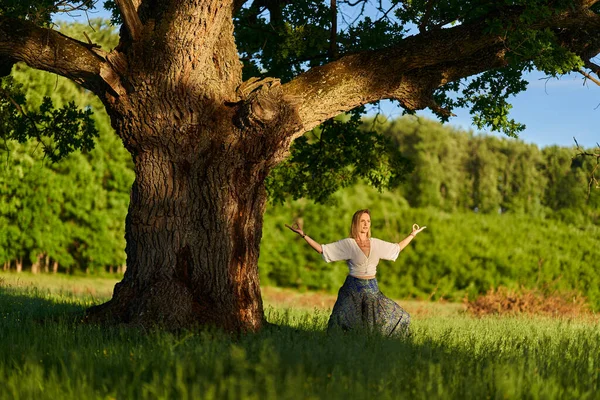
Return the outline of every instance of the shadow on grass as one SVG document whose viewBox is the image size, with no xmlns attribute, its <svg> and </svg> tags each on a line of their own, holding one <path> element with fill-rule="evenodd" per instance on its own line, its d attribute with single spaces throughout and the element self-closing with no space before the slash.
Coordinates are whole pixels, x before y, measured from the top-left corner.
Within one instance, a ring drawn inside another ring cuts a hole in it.
<svg viewBox="0 0 600 400">
<path fill-rule="evenodd" d="M 337 379 L 336 385 L 363 389 L 367 391 L 353 394 L 357 398 L 366 398 L 372 395 L 367 389 L 377 387 L 385 392 L 393 387 L 404 392 L 411 389 L 407 383 L 416 379 L 415 374 L 422 374 L 429 377 L 432 372 L 431 368 L 438 369 L 442 364 L 457 365 L 472 371 L 477 369 L 475 356 L 469 351 L 432 338 L 408 336 L 403 338 L 388 338 L 375 333 L 354 331 L 348 332 L 338 331 L 326 332 L 326 317 L 316 312 L 304 316 L 304 322 L 296 320 L 286 320 L 285 314 L 275 323 L 270 323 L 260 332 L 240 337 L 238 343 L 247 353 L 247 358 L 257 365 L 266 365 L 265 357 L 269 358 L 282 369 L 293 371 L 303 371 L 310 377 L 315 377 L 318 381 L 324 379 L 323 385 L 329 385 L 328 380 Z M 445 368 L 449 371 L 443 373 L 443 379 L 452 379 L 454 368 Z M 440 372 L 436 370 L 434 376 Z"/>
<path fill-rule="evenodd" d="M 547 398 L 569 397 L 567 391 L 597 393 L 595 375 L 588 374 L 588 357 L 579 357 L 579 353 L 567 359 L 542 341 L 523 339 L 521 330 L 506 336 L 492 336 L 475 332 L 461 336 L 460 343 L 450 330 L 428 332 L 420 328 L 408 339 L 390 339 L 371 334 L 354 332 L 325 332 L 328 315 L 320 311 L 272 310 L 268 316 L 271 323 L 258 333 L 232 335 L 216 329 L 206 328 L 174 333 L 158 329 L 148 330 L 81 324 L 80 319 L 89 304 L 79 298 L 51 295 L 47 293 L 0 288 L 0 381 L 3 372 L 19 383 L 27 374 L 27 368 L 38 368 L 42 377 L 52 375 L 60 388 L 82 381 L 99 398 L 145 398 L 147 388 L 160 391 L 167 398 L 177 398 L 186 393 L 212 391 L 217 398 L 244 398 L 244 393 L 253 398 L 372 398 L 391 399 L 400 397 L 445 398 L 535 397 L 536 391 L 544 389 Z M 581 337 L 576 347 L 587 349 L 583 353 L 597 354 L 597 339 Z M 494 338 L 503 342 L 495 346 Z"/>
<path fill-rule="evenodd" d="M 80 320 L 88 306 L 82 299 L 74 297 L 70 295 L 58 295 L 32 288 L 25 289 L 6 287 L 0 287 L 0 317 L 6 319 L 11 319 L 18 318 L 23 321 L 28 320 L 39 322 L 46 320 L 56 320 L 73 321 Z"/>
<path fill-rule="evenodd" d="M 137 327 L 123 325 L 106 327 L 96 324 L 81 323 L 86 311 L 93 304 L 93 299 L 85 300 L 70 294 L 55 294 L 34 288 L 23 288 L 0 287 L 0 318 L 6 322 L 19 323 L 53 323 L 71 325 L 89 325 L 105 329 L 107 333 L 113 328 L 134 331 L 142 334 L 171 336 L 175 339 L 191 335 L 200 336 L 208 340 L 218 340 L 234 344 L 263 343 L 267 342 L 273 345 L 275 350 L 280 344 L 287 349 L 281 352 L 289 354 L 291 350 L 307 351 L 307 346 L 314 345 L 318 347 L 324 344 L 333 348 L 340 346 L 344 348 L 344 352 L 359 352 L 373 345 L 388 347 L 396 347 L 398 351 L 414 345 L 412 338 L 398 339 L 388 338 L 366 332 L 326 332 L 327 313 L 317 310 L 311 312 L 294 310 L 277 310 L 270 310 L 272 322 L 268 322 L 260 332 L 237 335 L 231 335 L 213 327 L 203 327 L 175 332 L 158 327 L 153 329 L 144 329 Z"/>
<path fill-rule="evenodd" d="M 350 332 L 326 333 L 326 322 L 328 315 L 320 311 L 306 312 L 295 310 L 270 310 L 271 320 L 259 333 L 232 335 L 211 327 L 204 327 L 186 331 L 174 332 L 158 328 L 146 330 L 138 327 L 118 326 L 113 328 L 123 329 L 142 334 L 171 336 L 174 340 L 182 337 L 192 335 L 201 337 L 209 341 L 213 340 L 253 347 L 268 343 L 273 352 L 279 348 L 282 358 L 294 358 L 295 351 L 306 352 L 310 346 L 328 346 L 332 349 L 338 347 L 343 348 L 343 353 L 358 353 L 374 345 L 394 348 L 398 351 L 414 345 L 412 339 L 390 339 L 368 333 Z M 82 323 L 83 316 L 93 300 L 86 300 L 67 294 L 54 294 L 34 288 L 25 289 L 8 287 L 0 287 L 0 319 L 12 324 L 35 323 L 46 323 L 66 326 L 87 325 Z M 107 333 L 109 338 L 113 327 L 91 324 Z"/>
<path fill-rule="evenodd" d="M 326 332 L 327 314 L 319 311 L 303 312 L 296 310 L 271 310 L 270 321 L 260 332 L 237 335 L 232 335 L 211 327 L 206 327 L 185 331 L 174 332 L 157 328 L 148 330 L 130 326 L 108 326 L 82 323 L 83 316 L 91 303 L 70 295 L 56 295 L 34 289 L 20 289 L 1 287 L 0 292 L 0 320 L 4 320 L 3 328 L 17 336 L 22 332 L 29 331 L 38 336 L 54 335 L 54 331 L 74 330 L 107 344 L 120 342 L 126 337 L 151 348 L 150 343 L 186 343 L 187 350 L 192 352 L 199 348 L 215 346 L 224 349 L 234 346 L 243 348 L 251 362 L 261 364 L 265 357 L 272 357 L 284 368 L 299 367 L 328 374 L 335 370 L 343 370 L 352 375 L 386 376 L 390 373 L 387 369 L 391 362 L 413 367 L 426 361 L 438 363 L 443 359 L 469 359 L 471 355 L 452 347 L 447 347 L 443 341 L 426 340 L 409 337 L 401 339 L 384 337 L 366 332 Z M 229 357 L 229 352 L 224 350 L 223 357 Z"/>
</svg>

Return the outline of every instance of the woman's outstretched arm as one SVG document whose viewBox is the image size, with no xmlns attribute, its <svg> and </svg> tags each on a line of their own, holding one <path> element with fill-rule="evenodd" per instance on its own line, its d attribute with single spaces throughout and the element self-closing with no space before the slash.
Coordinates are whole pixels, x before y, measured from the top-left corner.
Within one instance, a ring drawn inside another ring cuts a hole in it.
<svg viewBox="0 0 600 400">
<path fill-rule="evenodd" d="M 286 224 L 285 225 L 285 226 L 305 239 L 306 242 L 316 251 L 320 254 L 322 254 L 323 253 L 322 246 L 306 234 L 302 230 L 297 223 L 295 223 L 290 226 Z"/>
<path fill-rule="evenodd" d="M 426 228 L 426 226 L 420 227 L 416 224 L 413 224 L 413 230 L 406 238 L 399 242 L 400 250 L 401 251 L 409 244 L 416 235 Z"/>
</svg>

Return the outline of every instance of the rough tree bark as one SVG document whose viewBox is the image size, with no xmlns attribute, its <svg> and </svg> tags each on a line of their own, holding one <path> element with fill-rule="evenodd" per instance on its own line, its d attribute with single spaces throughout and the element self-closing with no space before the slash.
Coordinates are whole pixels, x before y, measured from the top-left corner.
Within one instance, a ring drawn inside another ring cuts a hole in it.
<svg viewBox="0 0 600 400">
<path fill-rule="evenodd" d="M 213 324 L 230 331 L 256 331 L 264 324 L 257 266 L 266 198 L 263 181 L 271 169 L 284 158 L 292 140 L 327 119 L 361 105 L 383 98 L 397 98 L 407 109 L 436 108 L 431 92 L 444 83 L 506 65 L 504 38 L 485 33 L 483 22 L 430 31 L 405 39 L 397 47 L 345 56 L 324 66 L 311 69 L 283 86 L 275 79 L 241 81 L 241 66 L 234 41 L 232 15 L 245 1 L 190 0 L 165 2 L 121 0 L 116 2 L 126 16 L 119 46 L 110 53 L 23 21 L 0 17 L 0 56 L 9 61 L 23 61 L 35 68 L 50 71 L 70 78 L 97 94 L 108 110 L 113 126 L 133 158 L 136 178 L 132 188 L 130 206 L 126 221 L 127 267 L 123 280 L 116 285 L 112 300 L 88 311 L 88 319 L 147 325 L 159 323 L 173 329 L 200 324 Z M 600 28 L 598 17 L 579 9 L 546 22 L 559 28 L 575 46 L 579 32 Z"/>
<path fill-rule="evenodd" d="M 266 196 L 263 183 L 270 169 L 281 159 L 291 140 L 290 134 L 299 126 L 297 108 L 292 98 L 285 97 L 276 80 L 241 82 L 241 68 L 234 40 L 231 4 L 215 2 L 197 2 L 187 10 L 187 24 L 170 23 L 162 28 L 168 32 L 162 42 L 146 40 L 142 32 L 138 41 L 123 41 L 111 61 L 120 68 L 127 69 L 126 80 L 122 72 L 105 74 L 115 95 L 106 95 L 106 103 L 113 125 L 133 157 L 136 175 L 126 222 L 127 268 L 124 278 L 116 287 L 111 301 L 88 312 L 91 319 L 106 319 L 137 324 L 158 323 L 172 328 L 187 327 L 196 324 L 214 324 L 231 331 L 258 330 L 264 322 L 257 266 Z"/>
</svg>

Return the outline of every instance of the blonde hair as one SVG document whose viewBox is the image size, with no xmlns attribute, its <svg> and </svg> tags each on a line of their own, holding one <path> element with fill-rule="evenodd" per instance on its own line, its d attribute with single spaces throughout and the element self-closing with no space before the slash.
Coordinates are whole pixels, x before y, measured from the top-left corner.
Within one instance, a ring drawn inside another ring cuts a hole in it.
<svg viewBox="0 0 600 400">
<path fill-rule="evenodd" d="M 366 213 L 370 216 L 370 211 L 367 209 L 362 209 L 355 212 L 352 218 L 352 220 L 350 232 L 350 237 L 356 239 L 359 237 L 360 227 L 360 219 L 362 215 Z M 371 236 L 371 230 L 369 226 L 369 230 L 366 237 L 370 238 Z"/>
</svg>

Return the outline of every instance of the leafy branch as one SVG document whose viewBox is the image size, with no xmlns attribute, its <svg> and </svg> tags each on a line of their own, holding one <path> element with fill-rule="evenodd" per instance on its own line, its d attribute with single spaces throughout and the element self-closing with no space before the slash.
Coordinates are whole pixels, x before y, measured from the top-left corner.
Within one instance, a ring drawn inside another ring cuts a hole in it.
<svg viewBox="0 0 600 400">
<path fill-rule="evenodd" d="M 90 108 L 83 110 L 79 109 L 73 101 L 60 108 L 55 108 L 52 101 L 49 97 L 44 97 L 39 109 L 25 111 L 25 95 L 21 90 L 21 86 L 15 83 L 13 78 L 9 76 L 2 79 L 0 87 L 0 135 L 4 141 L 15 140 L 24 144 L 29 138 L 33 138 L 41 144 L 45 154 L 51 161 L 56 162 L 75 150 L 88 151 L 94 148 L 94 138 L 99 137 L 92 118 L 93 112 Z"/>
</svg>

